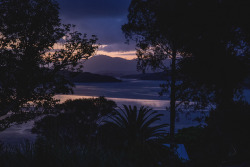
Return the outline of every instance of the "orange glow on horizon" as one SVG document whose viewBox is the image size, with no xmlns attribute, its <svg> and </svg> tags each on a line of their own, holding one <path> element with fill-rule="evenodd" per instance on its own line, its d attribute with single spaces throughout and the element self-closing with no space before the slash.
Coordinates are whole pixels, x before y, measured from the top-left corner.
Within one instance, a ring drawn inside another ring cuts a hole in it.
<svg viewBox="0 0 250 167">
<path fill-rule="evenodd" d="M 127 51 L 115 51 L 111 52 L 105 51 L 102 49 L 106 47 L 109 45 L 100 45 L 99 48 L 94 55 L 104 55 L 112 57 L 118 57 L 129 60 L 135 59 L 137 58 L 136 53 L 136 51 L 135 50 Z M 54 50 L 64 49 L 64 45 L 61 43 L 55 43 L 55 45 L 53 47 Z"/>
<path fill-rule="evenodd" d="M 96 55 L 104 55 L 112 57 L 118 57 L 123 58 L 129 60 L 135 59 L 137 58 L 136 53 L 136 51 L 132 51 L 120 52 L 119 51 L 113 52 L 109 52 L 101 50 L 98 50 L 96 53 Z"/>
</svg>

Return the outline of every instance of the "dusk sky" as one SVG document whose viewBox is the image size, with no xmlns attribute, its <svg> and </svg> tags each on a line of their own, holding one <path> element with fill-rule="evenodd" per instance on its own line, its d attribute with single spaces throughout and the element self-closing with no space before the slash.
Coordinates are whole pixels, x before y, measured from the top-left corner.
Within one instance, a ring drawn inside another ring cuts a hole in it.
<svg viewBox="0 0 250 167">
<path fill-rule="evenodd" d="M 86 33 L 90 36 L 93 35 L 97 35 L 99 40 L 98 42 L 102 45 L 97 53 L 98 54 L 102 54 L 114 57 L 122 57 L 128 59 L 135 58 L 135 44 L 130 42 L 130 45 L 125 44 L 126 40 L 122 32 L 121 27 L 126 22 L 130 0 L 58 0 L 61 9 L 60 14 L 63 23 L 67 23 L 74 24 L 78 27 L 74 29 L 82 33 Z"/>
</svg>

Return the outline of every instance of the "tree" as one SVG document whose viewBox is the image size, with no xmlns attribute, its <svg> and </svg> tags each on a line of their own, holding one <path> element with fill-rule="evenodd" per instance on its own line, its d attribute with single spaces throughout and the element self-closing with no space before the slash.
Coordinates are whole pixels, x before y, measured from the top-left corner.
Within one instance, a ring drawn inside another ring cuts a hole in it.
<svg viewBox="0 0 250 167">
<path fill-rule="evenodd" d="M 235 118 L 241 115 L 241 109 L 244 105 L 240 103 L 238 104 L 234 101 L 241 100 L 239 95 L 242 88 L 242 84 L 247 75 L 249 75 L 249 51 L 250 47 L 249 42 L 250 14 L 248 9 L 250 6 L 250 1 L 220 0 L 222 1 L 215 0 L 213 1 L 203 1 L 202 3 L 197 1 L 192 1 L 192 11 L 199 14 L 192 17 L 196 24 L 193 28 L 198 34 L 188 46 L 192 55 L 183 60 L 181 64 L 182 73 L 189 77 L 185 78 L 191 82 L 199 91 L 203 87 L 212 94 L 210 100 L 217 108 L 211 111 L 208 123 L 208 127 L 211 133 L 211 137 L 216 136 L 217 142 L 214 142 L 214 147 L 216 151 L 223 150 L 216 146 L 222 139 L 222 143 L 226 143 L 227 147 L 224 147 L 225 157 L 228 156 L 230 148 L 236 148 L 240 150 L 235 143 L 233 137 L 227 134 L 229 129 L 231 133 L 236 134 L 238 130 L 233 131 L 234 128 L 229 128 L 228 121 L 232 120 L 232 113 L 235 114 Z M 235 126 L 241 122 L 238 121 L 234 121 Z M 239 106 L 243 106 L 236 109 L 235 105 Z"/>
<path fill-rule="evenodd" d="M 141 0 L 133 0 L 130 5 L 129 9 L 128 22 L 127 24 L 123 25 L 122 29 L 127 39 L 131 39 L 137 41 L 138 69 L 143 71 L 150 66 L 153 70 L 158 68 L 164 71 L 168 71 L 168 68 L 165 62 L 167 59 L 171 59 L 171 65 L 170 69 L 171 75 L 170 90 L 171 88 L 170 99 L 170 126 L 171 148 L 174 153 L 174 139 L 175 129 L 176 107 L 180 105 L 175 102 L 182 96 L 177 97 L 177 85 L 178 67 L 178 56 L 184 56 L 189 55 L 189 51 L 186 47 L 186 43 L 187 43 L 192 39 L 188 37 L 190 37 L 194 32 L 184 26 L 187 22 L 185 17 L 186 8 L 188 3 L 181 3 L 184 1 L 176 1 L 170 0 L 166 1 L 160 0 L 149 0 L 145 1 Z"/>
<path fill-rule="evenodd" d="M 97 48 L 96 39 L 95 35 L 88 39 L 86 34 L 82 35 L 81 33 L 71 31 L 71 25 L 63 25 L 59 17 L 59 8 L 57 2 L 50 0 L 1 0 L 0 3 L 0 112 L 2 116 L 10 111 L 21 114 L 20 110 L 32 104 L 37 108 L 43 111 L 46 107 L 53 106 L 57 101 L 52 97 L 59 93 L 71 93 L 74 85 L 60 74 L 60 70 L 79 70 L 79 62 L 83 59 L 87 59 L 94 54 Z"/>
<path fill-rule="evenodd" d="M 129 8 L 128 23 L 123 26 L 123 30 L 128 39 L 133 39 L 137 41 L 137 54 L 139 59 L 138 63 L 139 67 L 143 70 L 148 66 L 165 69 L 164 60 L 168 58 L 172 58 L 171 75 L 171 120 L 170 126 L 172 139 L 174 134 L 174 123 L 176 106 L 175 101 L 179 98 L 185 101 L 201 101 L 204 106 L 212 102 L 223 111 L 216 116 L 217 124 L 225 114 L 230 105 L 234 99 L 235 95 L 248 70 L 245 62 L 249 61 L 249 34 L 249 9 L 250 4 L 248 1 L 222 0 L 209 0 L 205 1 L 193 0 L 133 0 Z M 175 85 L 176 76 L 181 79 L 181 85 Z M 185 58 L 177 60 L 177 66 L 175 65 L 177 54 Z M 180 93 L 180 97 L 176 95 Z"/>
<path fill-rule="evenodd" d="M 235 89 L 242 81 L 246 75 L 247 71 L 247 67 L 245 65 L 247 55 L 249 55 L 249 32 L 248 30 L 250 25 L 249 18 L 249 11 L 247 9 L 250 5 L 250 3 L 246 1 L 239 1 L 231 0 L 227 1 L 223 0 L 215 0 L 211 1 L 203 1 L 202 3 L 197 1 L 190 1 L 191 10 L 193 11 L 194 15 L 186 14 L 191 17 L 190 22 L 195 24 L 192 29 L 194 29 L 197 35 L 192 37 L 192 41 L 188 46 L 192 54 L 184 64 L 188 66 L 187 68 L 182 68 L 184 72 L 188 70 L 188 76 L 194 76 L 198 78 L 193 81 L 198 81 L 203 84 L 215 86 L 217 90 L 216 95 L 216 103 L 221 103 L 229 104 L 233 99 L 234 93 L 233 89 Z"/>
<path fill-rule="evenodd" d="M 108 149 L 119 154 L 122 153 L 126 160 L 134 166 L 159 166 L 159 164 L 164 165 L 170 162 L 168 160 L 165 155 L 169 154 L 169 150 L 164 146 L 162 145 L 163 139 L 165 132 L 164 128 L 169 125 L 165 124 L 158 124 L 157 121 L 159 121 L 163 115 L 158 113 L 157 111 L 152 111 L 152 109 L 147 107 L 141 106 L 139 109 L 135 106 L 129 106 L 123 105 L 123 107 L 118 110 L 106 120 L 104 125 L 101 127 L 99 136 L 104 139 L 102 140 L 104 148 L 108 147 Z"/>
<path fill-rule="evenodd" d="M 96 137 L 103 120 L 107 117 L 113 114 L 114 108 L 116 107 L 116 103 L 114 101 L 108 100 L 103 97 L 98 98 L 84 99 L 68 100 L 61 104 L 57 105 L 56 109 L 60 113 L 56 115 L 51 115 L 47 116 L 40 120 L 36 122 L 34 128 L 31 130 L 35 133 L 41 136 L 49 143 L 55 144 L 59 144 L 71 146 L 80 146 L 84 145 L 86 146 L 97 145 L 96 141 Z"/>
<path fill-rule="evenodd" d="M 122 142 L 126 145 L 131 147 L 132 146 L 138 144 L 144 144 L 151 141 L 151 140 L 155 140 L 157 138 L 163 137 L 164 132 L 163 128 L 167 126 L 167 124 L 153 125 L 156 121 L 160 120 L 161 115 L 163 114 L 159 114 L 155 111 L 152 111 L 152 109 L 142 106 L 138 110 L 136 106 L 132 107 L 133 106 L 129 106 L 123 105 L 124 109 L 120 108 L 119 111 L 116 111 L 115 115 L 112 115 L 108 118 L 111 120 L 107 121 L 106 120 L 106 125 L 104 125 L 111 129 L 112 134 L 115 130 L 117 136 L 120 136 L 118 141 L 116 142 Z"/>
</svg>

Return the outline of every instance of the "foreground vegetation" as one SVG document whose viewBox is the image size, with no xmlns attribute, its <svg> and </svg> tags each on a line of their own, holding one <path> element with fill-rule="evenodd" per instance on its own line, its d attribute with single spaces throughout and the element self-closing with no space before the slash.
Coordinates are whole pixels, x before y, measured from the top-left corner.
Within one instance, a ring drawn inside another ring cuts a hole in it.
<svg viewBox="0 0 250 167">
<path fill-rule="evenodd" d="M 170 166 L 170 149 L 162 144 L 169 143 L 169 135 L 165 133 L 166 124 L 158 125 L 154 123 L 160 119 L 162 115 L 146 107 L 124 106 L 118 109 L 115 102 L 108 100 L 103 97 L 98 98 L 69 100 L 62 104 L 56 106 L 54 114 L 47 115 L 42 119 L 36 122 L 32 131 L 38 135 L 34 144 L 27 141 L 15 146 L 0 144 L 0 157 L 1 167 L 30 166 L 52 166 L 50 167 L 69 166 L 113 166 L 122 167 L 129 166 L 133 167 L 142 166 L 150 167 L 163 166 Z M 190 160 L 191 161 L 183 161 L 175 157 L 175 164 L 179 166 L 206 166 L 204 167 L 214 166 L 247 165 L 249 161 L 250 150 L 248 125 L 250 105 L 244 102 L 235 102 L 231 107 L 231 112 L 226 115 L 223 124 L 223 129 L 220 136 L 216 135 L 216 130 L 214 125 L 214 118 L 213 113 L 219 113 L 213 110 L 207 120 L 209 126 L 203 127 L 192 127 L 179 130 L 175 137 L 177 143 L 185 144 Z M 237 109 L 238 115 L 233 114 Z M 224 143 L 226 137 L 228 142 Z"/>
<path fill-rule="evenodd" d="M 167 126 L 166 124 L 158 125 L 153 124 L 159 120 L 162 115 L 146 107 L 124 106 L 116 111 L 116 103 L 101 97 L 100 98 L 69 100 L 62 104 L 57 105 L 55 109 L 56 113 L 48 115 L 36 123 L 32 131 L 38 135 L 36 142 L 32 143 L 27 142 L 16 146 L 11 146 L 1 145 L 0 152 L 0 156 L 1 166 L 65 166 L 153 166 L 167 166 L 168 162 L 169 149 L 163 145 L 165 133 L 163 128 Z M 176 162 L 181 163 L 176 157 Z"/>
<path fill-rule="evenodd" d="M 58 100 L 53 98 L 57 94 L 66 94 L 73 93 L 74 84 L 70 79 L 70 75 L 81 70 L 83 62 L 95 54 L 98 47 L 96 35 L 88 38 L 86 34 L 82 34 L 73 30 L 75 26 L 62 24 L 59 15 L 59 4 L 53 0 L 0 0 L 0 132 L 15 123 L 22 123 L 42 115 L 46 116 L 36 123 L 33 132 L 38 134 L 36 142 L 14 147 L 1 144 L 0 149 L 0 166 L 138 166 L 227 166 L 249 166 L 250 153 L 248 121 L 250 108 L 248 104 L 242 101 L 241 92 L 247 76 L 249 76 L 250 31 L 250 2 L 243 0 L 181 0 L 132 0 L 129 9 L 128 21 L 122 28 L 128 40 L 135 40 L 137 44 L 138 70 L 145 71 L 149 66 L 154 70 L 160 69 L 165 73 L 169 72 L 169 82 L 162 85 L 162 96 L 170 90 L 170 135 L 166 134 L 161 130 L 168 125 L 153 125 L 162 116 L 146 107 L 138 108 L 126 105 L 117 112 L 115 103 L 104 98 L 70 100 L 58 105 Z M 182 104 L 195 109 L 200 109 L 211 105 L 215 106 L 207 119 L 207 126 L 182 129 L 176 136 L 175 131 L 176 115 Z M 191 161 L 183 164 L 174 154 L 175 146 L 178 142 L 185 144 L 190 155 Z M 170 150 L 161 144 L 170 142 Z M 61 49 L 54 48 L 57 43 L 63 44 Z M 62 73 L 66 71 L 70 71 L 68 78 Z M 171 59 L 170 71 L 166 62 Z"/>
</svg>

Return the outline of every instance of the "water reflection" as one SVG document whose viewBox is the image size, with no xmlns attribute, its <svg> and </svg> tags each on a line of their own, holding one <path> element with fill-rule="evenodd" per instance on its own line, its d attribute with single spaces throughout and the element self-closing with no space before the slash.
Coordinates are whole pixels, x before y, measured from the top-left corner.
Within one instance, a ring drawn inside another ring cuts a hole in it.
<svg viewBox="0 0 250 167">
<path fill-rule="evenodd" d="M 122 105 L 134 105 L 138 107 L 143 106 L 147 106 L 157 111 L 163 115 L 160 121 L 157 122 L 157 124 L 166 123 L 170 124 L 170 112 L 165 108 L 170 106 L 170 101 L 168 100 L 159 100 L 139 99 L 119 98 L 107 97 L 106 96 L 107 99 L 115 101 L 117 103 L 118 107 L 122 107 Z M 187 127 L 200 125 L 201 123 L 194 121 L 195 118 L 204 116 L 202 113 L 198 112 L 189 111 L 185 111 L 177 114 L 176 130 Z M 90 96 L 72 95 L 58 95 L 55 97 L 61 99 L 61 103 L 68 99 L 90 98 L 94 98 L 96 96 Z M 169 128 L 167 128 L 166 131 L 169 131 Z"/>
<path fill-rule="evenodd" d="M 147 106 L 154 109 L 155 110 L 165 110 L 166 107 L 170 105 L 170 101 L 168 100 L 156 100 L 142 99 L 138 99 L 120 98 L 106 97 L 107 99 L 115 101 L 120 108 L 122 105 L 126 105 Z M 60 99 L 61 102 L 63 102 L 69 99 L 89 98 L 95 98 L 98 96 L 90 96 L 72 95 L 56 95 L 55 98 Z"/>
<path fill-rule="evenodd" d="M 145 99 L 160 100 L 164 100 L 169 99 L 169 96 L 166 96 L 162 97 L 157 93 L 161 91 L 159 85 L 163 83 L 165 81 L 149 81 L 129 80 L 124 80 L 123 82 L 119 83 L 94 83 L 76 84 L 76 88 L 74 90 L 74 95 L 89 96 L 103 96 L 112 98 L 116 98 L 137 99 Z"/>
<path fill-rule="evenodd" d="M 116 102 L 118 106 L 122 107 L 123 104 L 128 105 L 144 106 L 148 106 L 154 110 L 158 111 L 164 115 L 158 124 L 163 123 L 169 123 L 169 111 L 166 111 L 166 107 L 170 105 L 169 96 L 160 97 L 158 94 L 160 91 L 159 85 L 164 81 L 146 81 L 130 80 L 126 80 L 121 83 L 97 83 L 77 84 L 74 90 L 75 94 L 73 95 L 56 95 L 55 98 L 60 99 L 62 103 L 68 99 L 91 98 L 95 97 L 104 96 L 108 99 L 112 100 Z M 21 125 L 15 125 L 0 133 L 0 140 L 9 143 L 20 143 L 21 140 L 28 139 L 34 141 L 36 136 L 30 132 L 35 121 L 31 121 Z M 199 113 L 192 113 L 192 117 L 186 117 L 186 113 L 180 113 L 178 119 L 179 120 L 176 124 L 176 130 L 186 127 L 198 125 L 200 123 L 192 121 L 195 117 L 199 116 Z M 165 130 L 169 132 L 169 128 Z"/>
</svg>

